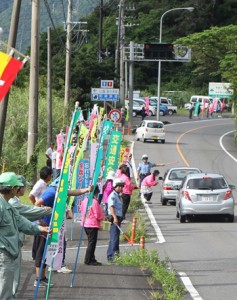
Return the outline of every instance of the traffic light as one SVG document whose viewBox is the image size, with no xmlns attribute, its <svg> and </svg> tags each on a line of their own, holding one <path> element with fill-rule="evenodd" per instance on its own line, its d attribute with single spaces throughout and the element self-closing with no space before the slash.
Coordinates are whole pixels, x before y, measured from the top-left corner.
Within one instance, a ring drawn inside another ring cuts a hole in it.
<svg viewBox="0 0 237 300">
<path fill-rule="evenodd" d="M 173 60 L 174 58 L 174 48 L 172 44 L 160 43 L 145 43 L 144 46 L 144 58 L 147 59 L 154 59 Z"/>
</svg>

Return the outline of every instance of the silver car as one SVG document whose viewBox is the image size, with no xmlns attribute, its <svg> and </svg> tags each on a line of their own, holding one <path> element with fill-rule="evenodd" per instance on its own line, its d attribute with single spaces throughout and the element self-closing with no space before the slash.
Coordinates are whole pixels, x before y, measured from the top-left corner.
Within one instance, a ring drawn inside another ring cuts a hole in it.
<svg viewBox="0 0 237 300">
<path fill-rule="evenodd" d="M 230 184 L 229 186 L 226 180 L 221 174 L 203 173 L 199 174 L 190 174 L 184 179 L 177 195 L 176 204 L 176 217 L 179 218 L 181 223 L 184 223 L 187 219 L 189 217 L 196 215 L 222 215 L 228 218 L 229 223 L 234 221 L 234 200 L 232 191 L 236 187 Z"/>
<path fill-rule="evenodd" d="M 201 170 L 197 168 L 185 167 L 174 167 L 176 168 L 171 168 L 166 171 L 164 175 L 164 178 L 163 183 L 161 189 L 161 201 L 162 205 L 166 205 L 168 201 L 170 201 L 175 202 L 178 191 L 179 190 L 177 190 L 186 176 L 193 173 L 201 173 Z"/>
</svg>

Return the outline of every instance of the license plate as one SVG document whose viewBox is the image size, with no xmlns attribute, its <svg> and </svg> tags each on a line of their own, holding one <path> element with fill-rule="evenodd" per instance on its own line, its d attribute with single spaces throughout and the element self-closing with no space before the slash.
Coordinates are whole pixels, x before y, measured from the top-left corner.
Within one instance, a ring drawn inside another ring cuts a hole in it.
<svg viewBox="0 0 237 300">
<path fill-rule="evenodd" d="M 213 201 L 213 197 L 211 196 L 202 196 L 202 201 L 204 201 L 208 202 Z"/>
<path fill-rule="evenodd" d="M 158 139 L 158 137 L 156 136 L 152 136 L 152 139 Z"/>
</svg>

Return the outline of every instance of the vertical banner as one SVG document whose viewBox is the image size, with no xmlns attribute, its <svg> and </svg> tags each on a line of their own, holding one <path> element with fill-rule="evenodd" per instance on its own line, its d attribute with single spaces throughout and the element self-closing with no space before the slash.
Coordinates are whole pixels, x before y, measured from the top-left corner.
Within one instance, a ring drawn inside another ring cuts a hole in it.
<svg viewBox="0 0 237 300">
<path fill-rule="evenodd" d="M 104 178 L 106 178 L 109 171 L 116 171 L 118 167 L 119 158 L 120 154 L 120 149 L 122 138 L 122 132 L 116 131 L 112 131 L 111 134 L 108 147 L 106 161 L 105 169 L 104 174 Z"/>
<path fill-rule="evenodd" d="M 90 182 L 89 160 L 81 160 L 77 168 L 77 179 L 76 188 L 79 189 L 88 187 L 88 186 Z M 84 195 L 77 196 L 75 197 L 73 210 L 75 214 L 80 212 L 80 202 L 84 200 L 86 196 L 86 194 L 82 194 Z"/>
<path fill-rule="evenodd" d="M 103 126 L 99 144 L 95 166 L 95 170 L 94 170 L 92 179 L 92 183 L 95 189 L 95 186 L 98 180 L 100 174 L 101 168 L 101 164 L 103 157 L 103 146 L 105 138 L 110 131 L 113 126 L 113 122 L 109 121 L 110 120 L 105 120 Z M 89 208 L 92 204 L 93 198 L 93 194 L 94 194 L 93 192 L 89 194 L 88 202 L 88 206 Z"/>
<path fill-rule="evenodd" d="M 65 215 L 66 204 L 68 193 L 68 188 L 69 184 L 68 181 L 69 177 L 70 161 L 70 154 L 69 150 L 71 145 L 71 138 L 73 131 L 74 127 L 75 127 L 81 111 L 80 110 L 76 110 L 73 116 L 73 117 L 70 128 L 67 141 L 67 145 L 65 149 L 63 162 L 62 171 L 60 177 L 60 181 L 55 198 L 54 211 L 53 209 L 52 224 L 51 226 L 52 230 L 52 234 L 49 240 L 49 244 L 52 242 L 58 242 L 58 234 L 63 222 Z"/>
<path fill-rule="evenodd" d="M 90 172 L 91 176 L 93 175 L 95 168 L 95 164 L 98 150 L 99 146 L 99 143 L 95 142 L 97 143 L 91 143 L 90 159 Z"/>
</svg>

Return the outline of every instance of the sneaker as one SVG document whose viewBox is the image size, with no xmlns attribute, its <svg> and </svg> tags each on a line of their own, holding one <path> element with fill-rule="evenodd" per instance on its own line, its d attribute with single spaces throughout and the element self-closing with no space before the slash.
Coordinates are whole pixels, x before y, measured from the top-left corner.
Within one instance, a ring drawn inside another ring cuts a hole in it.
<svg viewBox="0 0 237 300">
<path fill-rule="evenodd" d="M 45 285 L 41 283 L 41 280 L 38 287 L 41 288 L 45 287 Z M 37 278 L 34 282 L 34 287 L 36 287 L 38 282 Z"/>
<path fill-rule="evenodd" d="M 43 277 L 40 281 L 40 284 L 47 286 L 48 286 L 49 281 L 48 280 L 45 276 L 44 279 Z M 50 283 L 50 287 L 53 287 L 55 285 L 52 283 Z"/>
<path fill-rule="evenodd" d="M 72 273 L 72 270 L 71 270 L 65 266 L 62 266 L 64 267 L 60 267 L 62 268 L 56 271 L 59 273 L 64 273 L 65 274 Z"/>
</svg>

